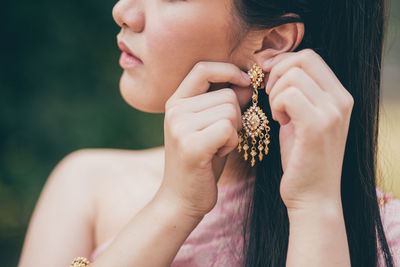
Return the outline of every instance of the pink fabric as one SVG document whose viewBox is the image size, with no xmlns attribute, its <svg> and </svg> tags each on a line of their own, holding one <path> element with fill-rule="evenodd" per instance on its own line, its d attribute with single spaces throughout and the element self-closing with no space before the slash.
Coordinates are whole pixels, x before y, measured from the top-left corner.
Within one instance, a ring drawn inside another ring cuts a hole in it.
<svg viewBox="0 0 400 267">
<path fill-rule="evenodd" d="M 192 231 L 179 250 L 170 267 L 192 266 L 190 267 L 205 266 L 209 267 L 218 266 L 228 266 L 230 267 L 243 266 L 241 254 L 241 250 L 243 246 L 242 235 L 243 234 L 242 227 L 245 214 L 244 213 L 250 199 L 255 179 L 254 175 L 245 180 L 241 181 L 237 184 L 222 186 L 218 186 L 218 197 L 217 202 L 213 209 L 208 213 L 205 216 L 195 229 Z M 94 250 L 90 258 L 92 263 L 96 258 L 112 241 L 113 237 Z"/>
<path fill-rule="evenodd" d="M 380 211 L 383 225 L 389 248 L 390 248 L 394 263 L 394 266 L 400 266 L 400 199 L 397 199 L 390 195 L 377 188 L 377 197 L 385 200 L 385 204 L 380 207 Z M 379 266 L 385 266 L 384 262 L 383 253 L 379 254 Z M 379 241 L 378 246 L 379 248 Z"/>
<path fill-rule="evenodd" d="M 171 265 L 171 267 L 176 267 L 189 266 L 194 267 L 205 266 L 209 267 L 224 266 L 236 267 L 243 266 L 242 247 L 243 247 L 242 230 L 245 209 L 250 199 L 251 190 L 255 180 L 254 176 L 249 178 L 249 185 L 243 181 L 234 185 L 224 186 L 218 187 L 218 198 L 216 206 L 208 213 L 194 230 L 190 234 L 181 247 Z M 380 209 L 383 223 L 388 243 L 393 255 L 395 266 L 400 266 L 400 199 L 388 199 L 389 195 L 383 193 L 381 189 L 377 188 L 377 194 L 378 198 L 384 198 L 387 202 Z M 90 259 L 93 263 L 96 258 L 111 242 L 113 237 L 93 251 Z M 379 254 L 379 266 L 384 266 L 383 255 Z"/>
</svg>

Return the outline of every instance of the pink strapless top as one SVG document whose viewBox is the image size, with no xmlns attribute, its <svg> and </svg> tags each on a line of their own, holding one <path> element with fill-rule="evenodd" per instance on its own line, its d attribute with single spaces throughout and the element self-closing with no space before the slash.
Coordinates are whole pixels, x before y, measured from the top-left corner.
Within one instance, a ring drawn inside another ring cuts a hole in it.
<svg viewBox="0 0 400 267">
<path fill-rule="evenodd" d="M 255 178 L 254 175 L 248 179 L 249 185 L 245 180 L 233 185 L 218 186 L 218 199 L 215 206 L 203 219 L 187 238 L 179 250 L 170 267 L 198 267 L 202 266 L 207 267 L 223 266 L 236 267 L 243 266 L 244 260 L 242 256 L 243 238 L 243 231 L 242 227 L 247 205 L 250 199 Z M 381 189 L 377 188 L 377 195 L 380 200 L 380 210 L 385 231 L 389 247 L 392 251 L 395 266 L 400 265 L 400 200 L 388 194 L 384 193 Z M 90 261 L 94 262 L 96 258 L 113 240 L 114 236 L 93 251 L 90 257 Z M 383 266 L 383 255 L 380 253 L 379 258 L 380 263 L 379 266 Z"/>
<path fill-rule="evenodd" d="M 377 188 L 377 195 L 380 207 L 380 212 L 383 226 L 386 236 L 388 244 L 393 256 L 394 266 L 400 266 L 400 199 L 395 198 L 394 196 L 384 192 L 379 188 Z M 383 253 L 379 253 L 379 266 L 384 266 L 384 260 Z M 380 247 L 380 243 L 378 241 L 378 247 Z"/>
<path fill-rule="evenodd" d="M 255 176 L 250 176 L 247 180 L 243 180 L 235 184 L 218 186 L 218 197 L 217 202 L 213 209 L 208 213 L 204 217 L 194 230 L 190 234 L 184 242 L 170 266 L 173 267 L 188 267 L 205 266 L 209 267 L 216 266 L 238 267 L 243 265 L 241 254 L 243 245 L 242 234 L 243 236 L 243 223 L 245 212 L 252 194 L 252 190 L 254 186 Z M 113 237 L 95 249 L 92 253 L 89 259 L 94 262 L 97 256 L 111 243 L 115 236 Z"/>
</svg>

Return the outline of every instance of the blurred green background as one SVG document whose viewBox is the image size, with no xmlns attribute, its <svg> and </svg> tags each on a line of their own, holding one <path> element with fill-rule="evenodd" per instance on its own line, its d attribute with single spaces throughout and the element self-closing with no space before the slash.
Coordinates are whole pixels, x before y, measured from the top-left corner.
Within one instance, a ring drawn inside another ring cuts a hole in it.
<svg viewBox="0 0 400 267">
<path fill-rule="evenodd" d="M 111 10 L 116 1 L 81 1 L 71 0 L 66 2 L 21 0 L 16 2 L 10 1 L 3 5 L 0 20 L 2 28 L 0 86 L 1 90 L 0 107 L 0 252 L 1 266 L 16 266 L 29 219 L 42 188 L 50 172 L 63 157 L 74 150 L 85 148 L 104 148 L 140 149 L 162 145 L 163 141 L 162 127 L 163 118 L 161 114 L 149 114 L 140 112 L 127 105 L 121 97 L 118 86 L 121 70 L 118 64 L 119 50 L 116 45 L 116 35 L 119 29 L 112 19 Z M 382 157 L 381 161 L 383 181 L 381 185 L 400 197 L 400 169 L 399 165 L 400 153 L 400 93 L 398 87 L 400 83 L 400 22 L 399 18 L 400 4 L 398 0 L 389 1 L 390 21 L 385 50 L 382 113 Z"/>
</svg>

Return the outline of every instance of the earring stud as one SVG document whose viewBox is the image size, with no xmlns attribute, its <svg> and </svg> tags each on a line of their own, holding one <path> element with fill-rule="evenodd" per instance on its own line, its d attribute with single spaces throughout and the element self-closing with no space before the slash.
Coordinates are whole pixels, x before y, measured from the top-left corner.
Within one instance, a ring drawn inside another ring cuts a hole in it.
<svg viewBox="0 0 400 267">
<path fill-rule="evenodd" d="M 246 162 L 248 158 L 247 150 L 250 148 L 251 162 L 251 167 L 255 166 L 255 158 L 258 153 L 258 160 L 262 162 L 263 156 L 263 150 L 265 155 L 267 155 L 269 150 L 268 147 L 270 135 L 269 134 L 270 128 L 268 125 L 269 121 L 265 114 L 259 106 L 257 106 L 258 102 L 258 89 L 263 89 L 265 86 L 263 81 L 264 75 L 261 68 L 255 63 L 248 72 L 248 74 L 251 80 L 251 85 L 253 89 L 252 102 L 252 106 L 248 108 L 242 116 L 242 128 L 239 132 L 239 139 L 238 150 L 239 154 L 244 149 L 244 158 Z M 248 142 L 248 141 L 251 137 L 251 149 Z M 258 142 L 258 147 L 255 147 Z"/>
</svg>

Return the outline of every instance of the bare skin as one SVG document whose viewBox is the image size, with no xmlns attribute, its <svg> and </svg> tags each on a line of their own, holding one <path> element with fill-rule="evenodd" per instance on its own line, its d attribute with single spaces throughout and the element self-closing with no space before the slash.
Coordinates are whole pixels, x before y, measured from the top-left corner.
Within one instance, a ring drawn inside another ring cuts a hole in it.
<svg viewBox="0 0 400 267">
<path fill-rule="evenodd" d="M 42 193 L 47 204 L 39 202 L 37 210 L 38 214 L 33 216 L 41 217 L 29 228 L 24 247 L 24 253 L 19 266 L 29 265 L 33 262 L 39 262 L 45 266 L 40 251 L 49 250 L 48 246 L 61 239 L 67 242 L 69 238 L 74 245 L 70 252 L 66 253 L 65 246 L 59 246 L 60 252 L 64 255 L 57 259 L 68 263 L 76 255 L 84 255 L 89 256 L 92 251 L 119 233 L 139 211 L 149 203 L 156 193 L 162 181 L 164 166 L 164 146 L 136 151 L 108 149 L 87 149 L 77 151 L 65 158 L 57 167 L 49 178 L 47 184 Z M 77 198 L 76 206 L 72 206 L 73 203 L 68 204 L 68 210 L 63 209 L 66 215 L 70 214 L 71 221 L 59 217 L 59 207 L 48 207 L 48 203 L 60 202 L 59 196 L 66 196 L 73 197 L 73 191 L 77 194 L 85 192 L 86 198 Z M 225 168 L 218 183 L 219 187 L 236 183 L 230 178 L 234 177 L 229 173 L 230 168 Z M 236 153 L 232 153 L 227 161 L 226 167 L 238 161 L 231 159 L 240 156 Z M 46 232 L 46 242 L 40 245 L 38 241 L 42 232 Z M 82 216 L 75 219 L 77 206 L 82 207 Z M 53 227 L 41 222 L 42 220 L 53 221 Z M 75 189 L 77 185 L 88 187 L 81 191 Z M 64 186 L 65 178 L 69 181 L 69 187 Z M 74 239 L 79 238 L 81 245 L 75 243 Z M 78 237 L 70 234 L 75 232 L 81 233 Z M 69 231 L 62 233 L 63 228 L 69 229 Z M 87 233 L 84 229 L 91 229 Z M 114 166 L 109 168 L 103 166 Z M 29 260 L 25 264 L 24 260 Z"/>
<path fill-rule="evenodd" d="M 108 240 L 120 231 L 129 221 L 129 219 L 141 209 L 153 198 L 161 184 L 164 170 L 164 147 L 157 147 L 140 151 L 121 151 L 117 150 L 107 151 L 103 151 L 91 150 L 86 152 L 95 156 L 103 156 L 107 164 L 121 166 L 116 169 L 123 169 L 117 173 L 110 173 L 102 178 L 103 182 L 97 184 L 96 197 L 97 217 L 94 221 L 95 229 L 95 247 L 99 246 Z M 238 181 L 232 181 L 231 168 L 225 167 L 217 186 L 223 186 L 230 185 Z M 228 166 L 238 161 L 233 158 L 240 156 L 238 153 L 232 153 L 227 161 L 226 165 Z M 125 175 L 128 173 L 136 173 L 134 176 Z M 113 197 L 104 198 L 108 194 Z M 119 179 L 119 182 L 114 180 L 114 178 Z M 135 165 L 130 163 L 135 161 Z M 84 168 L 84 166 L 78 166 L 77 167 Z M 147 164 L 147 168 L 143 168 Z M 137 173 L 138 169 L 141 173 Z M 110 188 L 112 191 L 110 195 Z"/>
<path fill-rule="evenodd" d="M 288 210 L 291 225 L 287 266 L 350 266 L 345 229 L 340 200 L 340 173 L 348 124 L 353 102 L 351 97 L 319 56 L 309 50 L 291 53 L 300 43 L 304 34 L 304 24 L 292 23 L 260 31 L 251 31 L 241 36 L 239 27 L 234 23 L 229 8 L 232 0 L 171 1 L 151 0 L 122 0 L 117 3 L 113 11 L 114 19 L 121 28 L 118 38 L 144 63 L 136 68 L 125 69 L 120 82 L 121 94 L 129 105 L 146 112 L 165 112 L 165 147 L 141 151 L 85 150 L 72 153 L 60 163 L 50 177 L 42 193 L 30 223 L 23 249 L 19 266 L 65 266 L 76 256 L 89 256 L 94 249 L 116 234 L 116 238 L 94 263 L 93 267 L 110 266 L 169 266 L 183 242 L 216 203 L 218 186 L 235 183 L 242 178 L 237 171 L 249 168 L 236 152 L 237 130 L 241 128 L 240 115 L 251 96 L 250 82 L 245 72 L 256 62 L 268 74 L 265 81 L 273 118 L 281 124 L 280 142 L 284 174 L 281 185 L 281 196 Z M 236 47 L 232 41 L 232 32 L 240 41 Z"/>
</svg>

